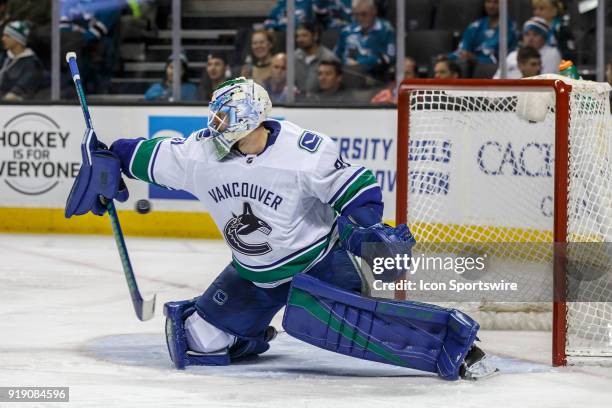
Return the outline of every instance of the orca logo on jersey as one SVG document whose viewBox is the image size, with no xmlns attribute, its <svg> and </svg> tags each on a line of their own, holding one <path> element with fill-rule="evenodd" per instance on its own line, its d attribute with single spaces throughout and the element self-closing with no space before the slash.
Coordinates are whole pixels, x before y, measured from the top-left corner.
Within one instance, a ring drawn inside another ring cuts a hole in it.
<svg viewBox="0 0 612 408">
<path fill-rule="evenodd" d="M 336 160 L 334 164 L 335 169 L 340 170 L 344 168 L 352 166 L 348 163 L 342 158 L 342 155 L 340 155 Z"/>
<path fill-rule="evenodd" d="M 243 213 L 239 215 L 231 214 L 234 216 L 227 223 L 224 228 L 224 235 L 229 246 L 233 249 L 245 255 L 256 256 L 263 255 L 273 250 L 267 242 L 255 244 L 250 244 L 241 240 L 240 235 L 248 235 L 258 230 L 265 235 L 269 235 L 272 229 L 266 222 L 254 215 L 249 203 L 244 202 Z"/>
</svg>

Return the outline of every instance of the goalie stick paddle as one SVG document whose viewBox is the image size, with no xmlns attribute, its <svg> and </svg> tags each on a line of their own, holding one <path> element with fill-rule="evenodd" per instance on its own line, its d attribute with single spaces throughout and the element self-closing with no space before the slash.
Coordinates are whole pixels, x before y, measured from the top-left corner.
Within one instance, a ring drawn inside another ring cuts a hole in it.
<svg viewBox="0 0 612 408">
<path fill-rule="evenodd" d="M 136 280 L 130 260 L 113 199 L 105 202 L 111 223 L 114 237 L 116 243 L 135 312 L 139 320 L 144 321 L 150 320 L 154 315 L 155 310 L 156 294 L 149 300 L 144 300 L 141 295 Z M 84 146 L 91 142 L 90 138 L 95 137 L 90 114 L 81 82 L 79 71 L 76 59 L 76 53 L 70 52 L 66 54 L 66 60 L 69 66 L 87 128 L 84 138 L 81 145 Z"/>
</svg>

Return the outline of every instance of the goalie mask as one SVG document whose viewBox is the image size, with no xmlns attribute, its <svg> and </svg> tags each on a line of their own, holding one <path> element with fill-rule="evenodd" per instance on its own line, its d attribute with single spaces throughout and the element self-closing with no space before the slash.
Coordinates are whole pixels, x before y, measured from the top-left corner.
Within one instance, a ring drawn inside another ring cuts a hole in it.
<svg viewBox="0 0 612 408">
<path fill-rule="evenodd" d="M 221 160 L 230 152 L 231 148 L 236 142 L 245 137 L 259 126 L 266 118 L 272 107 L 268 94 L 264 88 L 252 80 L 241 77 L 234 80 L 226 81 L 217 88 L 213 94 L 209 108 L 208 127 L 211 133 L 211 140 L 214 146 L 217 159 Z"/>
</svg>

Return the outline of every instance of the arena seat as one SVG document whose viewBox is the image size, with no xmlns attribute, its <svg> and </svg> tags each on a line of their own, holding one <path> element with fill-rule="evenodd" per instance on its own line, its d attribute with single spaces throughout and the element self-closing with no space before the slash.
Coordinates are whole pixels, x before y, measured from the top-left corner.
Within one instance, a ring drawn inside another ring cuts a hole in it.
<svg viewBox="0 0 612 408">
<path fill-rule="evenodd" d="M 411 0 L 405 3 L 405 14 L 406 30 L 408 31 L 432 29 L 433 8 L 431 0 Z"/>
<path fill-rule="evenodd" d="M 482 78 L 489 79 L 493 77 L 498 68 L 497 64 L 478 63 L 474 67 L 472 75 L 473 78 Z"/>
<path fill-rule="evenodd" d="M 469 24 L 483 16 L 483 0 L 439 0 L 435 12 L 434 23 L 433 27 L 436 29 L 453 30 L 463 32 Z"/>
<path fill-rule="evenodd" d="M 454 39 L 453 32 L 449 30 L 418 30 L 406 33 L 406 55 L 414 58 L 418 65 L 424 65 L 429 66 L 434 58 L 440 54 L 446 54 L 450 52 L 454 49 Z"/>
</svg>

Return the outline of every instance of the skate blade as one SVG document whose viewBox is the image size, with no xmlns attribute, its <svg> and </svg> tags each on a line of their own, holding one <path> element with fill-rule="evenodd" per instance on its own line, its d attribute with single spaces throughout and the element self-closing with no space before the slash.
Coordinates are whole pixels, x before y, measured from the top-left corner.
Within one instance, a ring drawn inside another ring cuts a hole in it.
<svg viewBox="0 0 612 408">
<path fill-rule="evenodd" d="M 462 379 L 469 381 L 479 381 L 481 380 L 490 378 L 499 374 L 500 370 L 496 367 L 495 369 L 491 371 L 484 374 L 478 375 L 472 375 L 466 374 L 466 376 Z"/>
<path fill-rule="evenodd" d="M 492 365 L 486 356 L 469 367 L 468 367 L 463 377 L 463 379 L 470 381 L 475 381 L 489 378 L 496 375 L 500 372 L 498 368 Z"/>
</svg>

